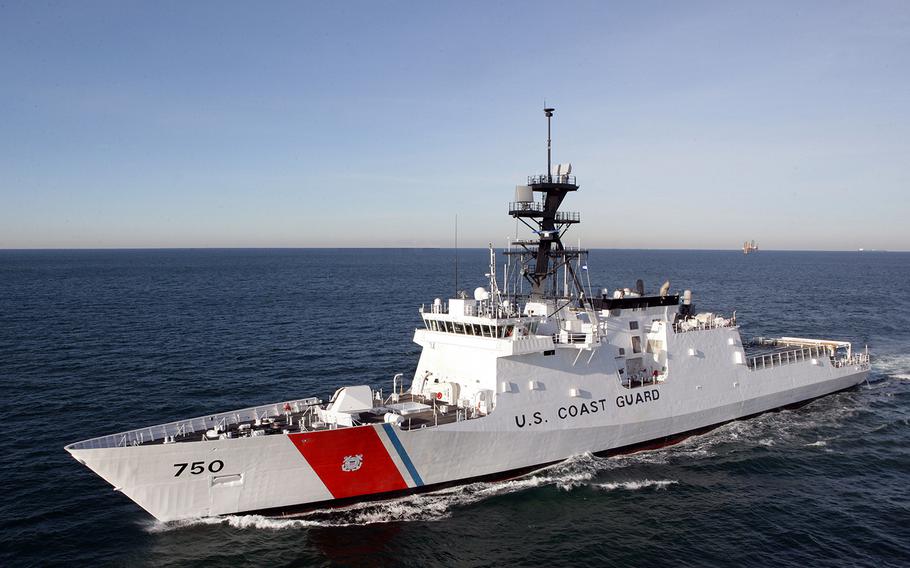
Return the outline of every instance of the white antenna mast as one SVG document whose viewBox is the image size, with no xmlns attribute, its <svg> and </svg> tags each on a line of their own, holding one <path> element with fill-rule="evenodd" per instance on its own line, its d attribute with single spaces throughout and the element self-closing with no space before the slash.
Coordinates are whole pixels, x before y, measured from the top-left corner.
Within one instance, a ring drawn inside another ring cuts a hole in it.
<svg viewBox="0 0 910 568">
<path fill-rule="evenodd" d="M 454 255 L 454 276 L 455 292 L 453 297 L 456 298 L 458 297 L 458 216 L 456 213 L 454 224 L 454 248 L 455 246 Z"/>
<path fill-rule="evenodd" d="M 490 271 L 489 275 L 490 281 L 490 287 L 491 295 L 499 293 L 497 280 L 496 269 L 495 252 L 492 243 L 489 243 L 490 263 Z"/>
</svg>

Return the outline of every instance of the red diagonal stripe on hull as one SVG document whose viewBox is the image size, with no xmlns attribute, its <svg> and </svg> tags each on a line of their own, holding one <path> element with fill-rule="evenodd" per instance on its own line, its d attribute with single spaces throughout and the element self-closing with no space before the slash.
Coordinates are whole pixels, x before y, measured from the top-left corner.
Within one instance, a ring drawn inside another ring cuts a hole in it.
<svg viewBox="0 0 910 568">
<path fill-rule="evenodd" d="M 289 438 L 328 489 L 335 499 L 403 489 L 408 488 L 406 483 L 382 442 L 374 426 L 362 426 L 308 433 L 290 434 Z M 363 456 L 360 469 L 354 471 L 345 471 L 341 468 L 346 457 L 359 455 Z"/>
</svg>

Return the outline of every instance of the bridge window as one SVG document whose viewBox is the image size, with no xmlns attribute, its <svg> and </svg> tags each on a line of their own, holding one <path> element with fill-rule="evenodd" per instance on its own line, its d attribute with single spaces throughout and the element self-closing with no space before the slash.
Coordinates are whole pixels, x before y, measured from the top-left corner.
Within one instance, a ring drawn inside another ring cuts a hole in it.
<svg viewBox="0 0 910 568">
<path fill-rule="evenodd" d="M 429 330 L 450 333 L 474 336 L 479 336 L 493 338 L 510 338 L 519 330 L 519 326 L 513 325 L 501 325 L 501 326 L 448 321 L 428 318 L 424 320 L 426 326 Z M 537 328 L 536 323 L 521 328 L 526 336 L 530 327 L 530 333 L 534 334 Z"/>
<path fill-rule="evenodd" d="M 635 330 L 639 329 L 639 323 L 637 320 L 633 320 L 629 322 L 629 326 L 630 330 Z"/>
<path fill-rule="evenodd" d="M 633 353 L 641 353 L 641 338 L 638 336 L 632 336 L 631 341 Z"/>
</svg>

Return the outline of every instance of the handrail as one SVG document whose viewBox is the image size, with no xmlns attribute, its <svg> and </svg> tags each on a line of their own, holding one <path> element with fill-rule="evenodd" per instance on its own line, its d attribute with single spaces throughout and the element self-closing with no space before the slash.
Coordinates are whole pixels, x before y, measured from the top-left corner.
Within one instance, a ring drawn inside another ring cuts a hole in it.
<svg viewBox="0 0 910 568">
<path fill-rule="evenodd" d="M 556 222 L 580 222 L 580 212 L 570 212 L 560 211 L 556 213 L 555 218 L 554 218 Z"/>
<path fill-rule="evenodd" d="M 817 359 L 827 356 L 827 352 L 822 348 L 818 346 L 812 346 L 803 348 L 754 356 L 747 359 L 747 366 L 753 370 L 759 370 L 767 368 L 779 366 L 804 360 L 808 358 L 813 358 Z"/>
<path fill-rule="evenodd" d="M 224 430 L 230 425 L 280 416 L 285 413 L 285 407 L 289 407 L 296 413 L 322 403 L 317 397 L 310 397 L 215 414 L 151 426 L 77 442 L 68 446 L 67 449 L 87 449 L 137 446 L 146 443 L 185 435 L 189 433 L 204 432 L 216 426 Z"/>
<path fill-rule="evenodd" d="M 694 319 L 694 318 L 673 323 L 673 329 L 675 333 L 683 333 L 693 331 L 700 331 L 731 327 L 736 327 L 735 321 L 731 318 L 727 318 L 717 317 L 710 321 L 703 322 Z"/>
<path fill-rule="evenodd" d="M 552 183 L 576 185 L 576 176 L 572 175 L 558 175 L 543 174 L 539 175 L 528 176 L 528 184 L 532 185 L 548 183 Z"/>
<path fill-rule="evenodd" d="M 528 202 L 509 202 L 509 210 L 510 214 L 525 212 L 537 214 L 542 214 L 548 211 L 544 202 L 530 201 Z M 580 222 L 580 212 L 556 211 L 554 217 L 555 222 L 566 223 Z M 535 217 L 541 215 L 531 215 Z"/>
<path fill-rule="evenodd" d="M 517 202 L 509 202 L 509 211 L 544 212 L 546 209 L 544 203 L 535 201 L 521 201 Z"/>
<path fill-rule="evenodd" d="M 832 362 L 834 367 L 838 368 L 851 365 L 868 365 L 870 362 L 870 357 L 868 353 L 856 353 L 849 357 L 844 357 L 837 359 L 832 358 Z"/>
<path fill-rule="evenodd" d="M 592 338 L 592 334 L 587 332 L 565 332 L 565 340 L 563 340 L 563 331 L 552 335 L 551 337 L 554 344 L 573 344 L 590 342 Z"/>
<path fill-rule="evenodd" d="M 801 348 L 753 356 L 748 358 L 746 362 L 747 366 L 750 370 L 761 370 L 812 359 L 819 360 L 828 359 L 835 368 L 847 366 L 868 364 L 870 360 L 868 353 L 858 353 L 848 357 L 835 357 L 823 346 L 808 346 Z"/>
</svg>

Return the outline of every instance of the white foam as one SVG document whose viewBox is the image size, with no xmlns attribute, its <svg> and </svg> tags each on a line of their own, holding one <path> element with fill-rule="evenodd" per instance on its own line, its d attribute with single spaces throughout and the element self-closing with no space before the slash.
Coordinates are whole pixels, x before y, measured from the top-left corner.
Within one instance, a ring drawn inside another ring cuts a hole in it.
<svg viewBox="0 0 910 568">
<path fill-rule="evenodd" d="M 647 479 L 639 481 L 634 481 L 618 482 L 594 484 L 593 487 L 606 490 L 615 490 L 619 489 L 632 490 L 637 490 L 649 487 L 654 487 L 659 490 L 665 489 L 670 485 L 679 483 L 677 480 L 654 480 Z"/>
<path fill-rule="evenodd" d="M 167 523 L 153 523 L 145 528 L 149 532 L 160 532 L 201 525 L 225 525 L 238 529 L 282 530 L 315 527 L 337 527 L 411 521 L 434 521 L 448 518 L 454 509 L 494 497 L 544 486 L 553 486 L 566 491 L 588 484 L 599 472 L 626 467 L 635 463 L 646 463 L 650 457 L 644 453 L 616 458 L 599 458 L 589 454 L 580 455 L 516 479 L 492 483 L 480 482 L 437 491 L 382 501 L 356 503 L 345 508 L 322 509 L 287 518 L 266 517 L 258 515 L 232 515 L 221 517 L 191 519 Z M 637 484 L 666 483 L 645 480 L 641 482 L 624 482 L 628 489 L 638 488 Z"/>
<path fill-rule="evenodd" d="M 884 374 L 888 377 L 895 378 L 901 380 L 910 380 L 910 354 L 900 353 L 893 353 L 889 354 L 883 354 L 879 356 L 873 356 L 872 361 L 872 367 L 873 371 Z"/>
<path fill-rule="evenodd" d="M 241 516 L 228 516 L 221 519 L 207 519 L 207 521 L 221 521 L 217 524 L 226 524 L 234 528 L 242 529 L 287 530 L 285 529 L 319 526 L 321 523 L 309 521 L 303 519 L 287 518 L 272 518 L 259 515 L 243 515 Z"/>
<path fill-rule="evenodd" d="M 827 446 L 827 442 L 823 440 L 820 440 L 815 442 L 806 444 L 806 446 L 813 447 L 822 447 Z"/>
</svg>

